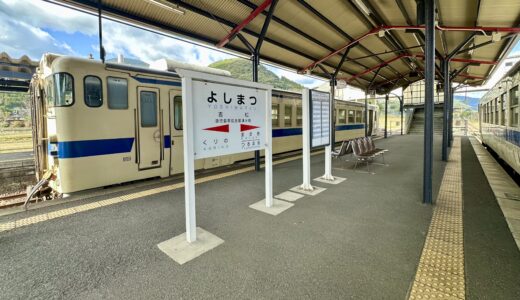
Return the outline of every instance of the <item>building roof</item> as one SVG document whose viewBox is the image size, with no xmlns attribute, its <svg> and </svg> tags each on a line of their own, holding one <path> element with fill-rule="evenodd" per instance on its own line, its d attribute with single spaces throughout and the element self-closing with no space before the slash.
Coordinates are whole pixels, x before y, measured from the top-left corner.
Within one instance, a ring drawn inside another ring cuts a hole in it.
<svg viewBox="0 0 520 300">
<path fill-rule="evenodd" d="M 351 85 L 364 89 L 389 90 L 422 79 L 424 34 L 422 26 L 416 26 L 416 0 L 290 0 L 276 1 L 274 13 L 265 34 L 260 52 L 260 58 L 271 63 L 291 68 L 300 72 L 327 78 L 339 66 L 346 49 L 348 53 L 337 74 L 337 79 L 344 79 Z M 219 45 L 234 52 L 249 55 L 261 36 L 264 23 L 269 15 L 271 0 L 214 0 L 210 1 L 190 0 L 139 0 L 134 1 L 118 0 L 103 0 L 101 6 L 103 16 L 136 25 L 176 34 L 194 41 L 212 45 Z M 450 63 L 455 82 L 464 82 L 471 85 L 481 85 L 491 74 L 496 64 L 507 54 L 520 31 L 520 0 L 436 0 L 438 10 L 436 39 L 437 65 L 441 65 L 439 59 L 454 51 L 458 52 Z M 97 13 L 98 0 L 53 0 L 92 13 Z M 417 70 L 420 76 L 414 76 Z"/>
<path fill-rule="evenodd" d="M 38 62 L 31 60 L 28 56 L 24 55 L 18 59 L 12 58 L 5 52 L 0 52 L 0 91 L 27 91 L 31 78 L 34 73 L 37 66 L 38 66 Z"/>
</svg>

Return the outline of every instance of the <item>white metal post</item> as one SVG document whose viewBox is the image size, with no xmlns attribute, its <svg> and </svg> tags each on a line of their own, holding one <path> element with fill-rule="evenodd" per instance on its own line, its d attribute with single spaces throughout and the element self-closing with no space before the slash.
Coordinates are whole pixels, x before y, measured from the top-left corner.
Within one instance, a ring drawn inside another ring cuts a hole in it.
<svg viewBox="0 0 520 300">
<path fill-rule="evenodd" d="M 328 146 L 325 147 L 325 174 L 321 177 L 326 180 L 334 181 L 334 177 L 332 175 L 332 159 L 331 155 L 332 151 L 332 147 L 334 147 L 334 145 L 332 145 L 332 139 L 329 139 L 330 142 Z M 330 128 L 329 136 L 333 136 L 333 129 L 334 131 L 333 125 L 334 123 L 332 118 L 335 117 L 333 109 L 334 93 L 330 93 L 330 98 L 329 109 L 330 107 L 329 116 L 329 130 Z"/>
<path fill-rule="evenodd" d="M 273 207 L 273 199 L 272 176 L 272 128 L 271 111 L 272 95 L 271 90 L 266 90 L 266 99 L 265 103 L 266 107 L 265 116 L 265 149 L 264 153 L 265 157 L 265 191 L 266 207 Z"/>
<path fill-rule="evenodd" d="M 194 146 L 193 141 L 194 133 L 193 114 L 192 89 L 192 78 L 183 77 L 182 79 L 183 119 L 183 123 L 184 161 L 185 200 L 186 234 L 186 238 L 189 243 L 195 242 L 197 238 L 196 235 L 196 224 L 195 201 L 195 184 L 194 161 Z"/>
<path fill-rule="evenodd" d="M 303 154 L 302 158 L 303 166 L 303 184 L 300 186 L 302 190 L 306 190 L 310 191 L 314 190 L 311 184 L 310 163 L 310 108 L 309 89 L 305 88 L 302 92 L 302 108 L 303 128 L 302 133 L 303 137 L 302 144 Z"/>
</svg>

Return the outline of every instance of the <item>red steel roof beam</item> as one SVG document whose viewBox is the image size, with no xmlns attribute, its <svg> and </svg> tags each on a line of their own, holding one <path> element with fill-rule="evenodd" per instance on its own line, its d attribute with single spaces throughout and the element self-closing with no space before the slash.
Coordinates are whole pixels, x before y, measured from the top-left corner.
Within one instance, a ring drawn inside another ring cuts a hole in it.
<svg viewBox="0 0 520 300">
<path fill-rule="evenodd" d="M 404 58 L 412 58 L 414 57 L 424 59 L 424 54 L 403 54 L 395 57 L 382 63 L 381 63 L 359 73 L 355 74 L 349 78 L 341 78 L 346 81 L 349 82 L 359 77 L 371 72 L 376 69 L 383 67 L 397 60 Z M 470 59 L 459 59 L 455 58 L 450 61 L 457 62 L 471 63 L 484 64 L 489 64 L 494 65 L 498 63 L 499 62 L 494 61 L 490 61 Z"/>
<path fill-rule="evenodd" d="M 331 52 L 325 56 L 314 62 L 308 65 L 299 72 L 304 73 L 308 70 L 313 68 L 320 63 L 324 61 L 337 54 L 348 47 L 360 42 L 362 40 L 371 35 L 375 35 L 381 31 L 394 30 L 403 30 L 412 29 L 423 30 L 425 26 L 394 26 L 386 25 L 377 27 L 363 34 L 356 39 L 341 47 L 336 50 Z M 486 35 L 486 32 L 501 32 L 520 33 L 520 27 L 477 27 L 443 26 L 438 26 L 437 24 L 436 29 L 443 31 L 471 31 L 482 32 Z"/>
<path fill-rule="evenodd" d="M 250 15 L 239 24 L 230 32 L 215 45 L 220 48 L 223 47 L 232 40 L 233 37 L 238 33 L 246 26 L 257 16 L 263 11 L 271 4 L 272 0 L 265 0 L 262 4 L 257 7 Z"/>
<path fill-rule="evenodd" d="M 395 57 L 389 60 L 383 62 L 360 73 L 356 74 L 351 77 L 347 79 L 343 79 L 345 80 L 348 82 L 349 82 L 361 76 L 371 72 L 376 69 L 383 67 L 395 61 L 404 57 L 409 56 L 404 54 Z"/>
</svg>

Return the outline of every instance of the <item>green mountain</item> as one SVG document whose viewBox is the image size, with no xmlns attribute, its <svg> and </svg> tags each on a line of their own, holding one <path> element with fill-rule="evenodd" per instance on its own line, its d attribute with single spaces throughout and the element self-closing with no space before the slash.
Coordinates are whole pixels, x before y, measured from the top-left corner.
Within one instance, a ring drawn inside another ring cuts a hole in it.
<svg viewBox="0 0 520 300">
<path fill-rule="evenodd" d="M 215 62 L 209 65 L 209 67 L 225 70 L 229 71 L 234 78 L 252 81 L 252 62 L 247 60 L 238 58 L 234 58 L 232 59 L 227 59 Z M 275 88 L 285 90 L 300 92 L 303 86 L 282 76 L 281 78 L 261 64 L 258 70 L 259 82 L 272 85 Z"/>
</svg>

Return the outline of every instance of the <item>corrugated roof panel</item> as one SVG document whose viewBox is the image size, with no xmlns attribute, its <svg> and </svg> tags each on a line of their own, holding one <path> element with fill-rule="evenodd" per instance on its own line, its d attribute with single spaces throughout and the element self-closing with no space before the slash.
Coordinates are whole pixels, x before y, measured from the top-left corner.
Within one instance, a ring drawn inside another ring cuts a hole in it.
<svg viewBox="0 0 520 300">
<path fill-rule="evenodd" d="M 278 18 L 288 23 L 312 37 L 310 39 L 287 28 L 279 22 L 272 20 L 260 56 L 297 69 L 301 69 L 348 43 L 350 39 L 332 27 L 306 7 L 305 3 L 333 22 L 340 30 L 355 38 L 365 33 L 373 26 L 379 25 L 372 14 L 368 16 L 354 8 L 352 2 L 341 0 L 300 0 L 296 1 L 279 1 L 274 14 Z M 186 14 L 180 15 L 146 1 L 103 0 L 103 5 L 107 8 L 115 9 L 114 16 L 127 21 L 134 15 L 142 19 L 167 26 L 175 32 L 183 31 L 188 32 L 192 39 L 218 41 L 228 34 L 236 24 L 240 23 L 254 10 L 240 1 L 220 0 L 200 0 L 168 1 L 180 5 Z M 481 0 L 480 10 L 475 0 L 439 0 L 440 26 L 472 26 L 476 23 L 481 26 L 515 26 L 520 12 L 520 0 Z M 400 25 L 415 24 L 416 10 L 415 0 L 366 0 L 388 25 Z M 349 52 L 349 59 L 362 57 L 374 53 L 396 50 L 376 35 L 364 40 Z M 342 71 L 357 74 L 375 66 L 397 54 L 389 53 L 376 58 L 365 58 L 356 62 L 348 61 L 343 65 Z M 381 70 L 376 82 L 384 82 L 383 77 L 392 79 L 409 73 L 410 69 L 403 61 L 395 61 Z M 475 50 L 471 57 L 488 60 L 496 60 L 511 40 Z M 437 50 L 444 54 L 441 37 L 445 39 L 449 52 L 454 49 L 467 34 L 459 32 L 437 33 Z M 401 30 L 391 32 L 398 42 L 405 47 L 417 46 L 418 42 L 413 34 Z M 258 36 L 266 18 L 261 14 L 246 26 L 244 31 Z M 57 0 L 85 8 L 95 13 L 97 9 L 97 0 Z M 481 74 L 487 77 L 492 67 L 485 65 L 479 67 L 473 66 L 467 71 L 471 74 Z M 229 44 L 229 48 L 247 53 L 246 47 L 236 38 Z M 341 59 L 341 52 L 326 59 L 323 63 L 335 67 Z M 369 72 L 359 80 L 365 87 L 374 75 Z M 243 35 L 254 45 L 257 38 L 245 32 Z M 478 44 L 491 38 L 480 36 L 474 40 Z M 223 24 L 213 18 L 221 18 L 234 24 Z M 423 53 L 420 48 L 408 50 L 409 53 Z M 423 68 L 423 60 L 415 60 L 419 69 Z M 265 0 L 248 1 L 258 6 Z M 313 68 L 317 75 L 322 73 L 321 68 Z M 461 64 L 453 63 L 452 70 Z M 457 57 L 470 57 L 467 53 Z M 372 19 L 373 24 L 368 23 L 368 19 Z M 270 40 L 280 45 L 271 44 Z"/>
<path fill-rule="evenodd" d="M 482 2 L 478 20 L 478 26 L 484 26 L 511 27 L 515 27 L 519 26 L 518 22 L 519 22 L 520 1 L 516 0 L 482 0 Z"/>
</svg>

